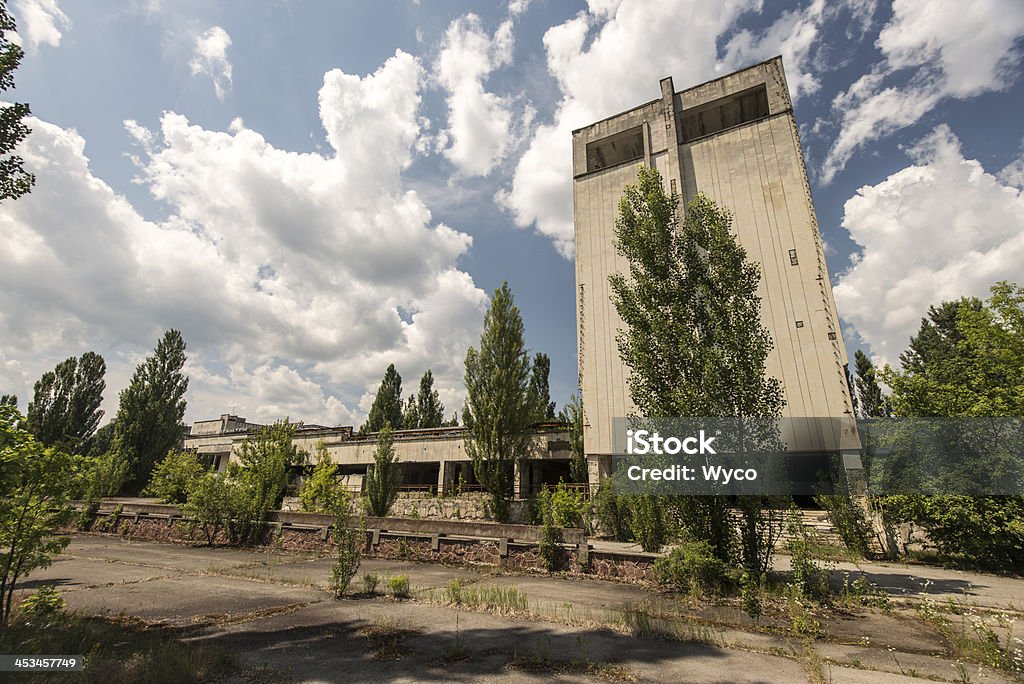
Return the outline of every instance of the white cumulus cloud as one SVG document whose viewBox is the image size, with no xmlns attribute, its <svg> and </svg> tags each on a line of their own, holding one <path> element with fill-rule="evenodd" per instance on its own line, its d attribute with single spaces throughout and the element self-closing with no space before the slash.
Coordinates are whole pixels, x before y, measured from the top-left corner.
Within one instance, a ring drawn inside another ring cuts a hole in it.
<svg viewBox="0 0 1024 684">
<path fill-rule="evenodd" d="M 893 17 L 882 30 L 876 43 L 884 59 L 833 101 L 833 112 L 838 121 L 838 133 L 823 165 L 821 174 L 823 182 L 829 183 L 859 148 L 872 141 L 915 123 L 946 98 L 964 99 L 1008 87 L 1016 75 L 1020 57 L 1017 41 L 1024 35 L 1024 4 L 1016 0 L 935 0 L 928 2 L 913 0 L 893 0 Z"/>
<path fill-rule="evenodd" d="M 445 91 L 448 110 L 448 128 L 441 133 L 441 151 L 463 176 L 487 176 L 507 153 L 513 141 L 511 99 L 486 91 L 485 80 L 495 70 L 511 63 L 513 45 L 512 20 L 506 19 L 492 35 L 485 30 L 478 15 L 468 14 L 453 21 L 446 31 L 434 68 L 434 78 Z"/>
<path fill-rule="evenodd" d="M 60 9 L 57 0 L 12 0 L 11 7 L 18 22 L 18 38 L 25 42 L 27 49 L 34 50 L 44 43 L 54 47 L 59 46 L 64 31 L 70 28 L 71 22 L 65 13 Z"/>
<path fill-rule="evenodd" d="M 227 131 L 208 130 L 171 111 L 163 115 L 156 131 L 128 121 L 125 128 L 138 146 L 139 182 L 167 207 L 167 219 L 150 221 L 90 170 L 85 141 L 78 133 L 34 118 L 21 153 L 38 178 L 32 193 L 4 207 L 0 227 L 6 237 L 0 247 L 0 379 L 15 385 L 0 390 L 27 396 L 32 380 L 65 356 L 93 349 L 105 355 L 111 368 L 105 409 L 115 410 L 117 392 L 165 328 L 179 327 L 190 347 L 189 417 L 196 419 L 232 410 L 258 421 L 284 416 L 327 424 L 359 422 L 387 364 L 395 362 L 411 387 L 426 368 L 432 368 L 442 395 L 453 409 L 462 404 L 462 357 L 478 335 L 486 296 L 457 264 L 472 244 L 470 236 L 434 221 L 418 194 L 403 187 L 401 177 L 417 141 L 422 66 L 408 54 L 398 52 L 374 73 L 363 77 L 328 71 L 319 94 L 320 114 L 332 150 L 325 154 L 298 153 L 278 148 L 237 119 Z"/>
<path fill-rule="evenodd" d="M 862 187 L 845 205 L 843 224 L 862 251 L 854 256 L 852 266 L 840 276 L 834 291 L 839 314 L 854 327 L 881 362 L 895 363 L 930 306 L 965 296 L 986 297 L 990 286 L 1001 279 L 1024 283 L 1024 194 L 983 169 L 979 162 L 964 158 L 957 137 L 943 124 L 908 151 L 914 163 L 875 185 Z"/>
<path fill-rule="evenodd" d="M 232 85 L 232 66 L 226 53 L 232 42 L 226 30 L 219 26 L 214 26 L 194 38 L 194 55 L 190 63 L 191 73 L 195 75 L 206 75 L 212 80 L 217 98 L 223 100 L 226 92 Z"/>
<path fill-rule="evenodd" d="M 518 227 L 532 227 L 549 238 L 567 259 L 573 254 L 571 131 L 659 96 L 659 79 L 672 75 L 679 87 L 704 81 L 716 75 L 716 39 L 743 12 L 761 7 L 757 0 L 730 0 L 714 3 L 685 0 L 655 3 L 638 0 L 590 0 L 587 10 L 547 31 L 544 37 L 548 70 L 557 81 L 562 95 L 552 121 L 536 127 L 525 153 L 520 158 L 510 187 L 498 193 L 498 202 L 511 212 Z"/>
</svg>

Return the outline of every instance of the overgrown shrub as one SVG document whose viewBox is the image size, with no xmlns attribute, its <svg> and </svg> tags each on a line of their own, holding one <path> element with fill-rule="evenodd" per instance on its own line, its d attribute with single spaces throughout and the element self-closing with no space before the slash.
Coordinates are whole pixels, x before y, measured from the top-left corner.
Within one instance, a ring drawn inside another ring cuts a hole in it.
<svg viewBox="0 0 1024 684">
<path fill-rule="evenodd" d="M 791 556 L 791 580 L 790 585 L 797 597 L 808 597 L 820 599 L 826 596 L 829 590 L 828 579 L 828 570 L 817 558 L 815 552 L 817 543 L 812 533 L 803 523 L 799 512 L 794 508 L 789 513 L 786 525 L 788 535 L 787 546 Z"/>
<path fill-rule="evenodd" d="M 364 593 L 369 594 L 375 594 L 379 583 L 379 575 L 372 573 L 366 573 L 363 577 L 363 585 Z"/>
<path fill-rule="evenodd" d="M 409 577 L 406 575 L 400 575 L 396 576 L 392 576 L 387 579 L 387 586 L 389 593 L 396 598 L 408 598 L 411 594 Z"/>
<path fill-rule="evenodd" d="M 227 478 L 225 474 L 208 472 L 193 481 L 187 491 L 187 496 L 184 512 L 191 520 L 193 525 L 201 529 L 208 545 L 213 545 L 222 531 L 235 529 L 232 522 L 237 516 L 245 514 L 245 509 L 238 490 Z M 233 540 L 229 532 L 229 542 Z"/>
<path fill-rule="evenodd" d="M 544 567 L 550 571 L 555 571 L 558 567 L 562 552 L 561 542 L 562 538 L 561 529 L 552 524 L 547 520 L 541 527 L 541 533 L 539 545 L 539 553 Z"/>
<path fill-rule="evenodd" d="M 996 496 L 981 497 L 959 496 L 890 496 L 881 498 L 880 505 L 887 521 L 895 523 L 910 522 L 920 526 L 943 559 L 962 566 L 983 569 L 1024 572 L 1024 497 Z"/>
<path fill-rule="evenodd" d="M 660 552 L 666 541 L 664 510 L 658 497 L 651 495 L 635 495 L 628 498 L 632 531 L 635 540 L 645 552 Z"/>
<path fill-rule="evenodd" d="M 365 520 L 362 515 L 357 516 L 352 513 L 352 508 L 347 492 L 341 491 L 334 512 L 334 540 L 337 548 L 335 562 L 332 567 L 331 585 L 335 592 L 335 597 L 340 598 L 347 590 L 358 570 L 361 560 L 361 555 L 366 542 Z M 374 576 L 374 589 L 376 586 L 376 576 Z"/>
<path fill-rule="evenodd" d="M 611 478 L 603 478 L 592 498 L 592 507 L 601 533 L 611 536 L 614 540 L 622 542 L 628 541 L 631 537 L 628 502 L 621 496 L 615 493 Z"/>
<path fill-rule="evenodd" d="M 186 502 L 189 485 L 203 474 L 206 470 L 193 453 L 184 451 L 171 450 L 159 464 L 154 468 L 150 481 L 143 492 L 144 495 L 154 496 L 167 503 L 177 504 Z"/>
<path fill-rule="evenodd" d="M 365 500 L 369 513 L 378 517 L 386 517 L 394 503 L 397 499 L 401 482 L 399 468 L 393 445 L 393 432 L 389 423 L 379 432 L 373 464 L 366 475 L 365 485 L 366 495 Z"/>
<path fill-rule="evenodd" d="M 699 540 L 688 540 L 682 542 L 666 556 L 657 560 L 654 565 L 654 572 L 658 582 L 677 591 L 690 592 L 720 592 L 731 584 L 728 567 L 715 555 L 714 550 L 707 542 Z"/>
<path fill-rule="evenodd" d="M 64 609 L 66 604 L 60 593 L 52 586 L 41 586 L 36 592 L 23 599 L 18 609 L 18 619 L 31 623 L 49 620 L 61 613 Z"/>
<path fill-rule="evenodd" d="M 862 558 L 867 557 L 869 552 L 869 542 L 871 535 L 871 528 L 867 521 L 865 511 L 849 494 L 838 493 L 829 495 L 816 495 L 814 500 L 821 508 L 827 512 L 829 520 L 834 530 L 848 549 Z"/>
<path fill-rule="evenodd" d="M 229 524 L 233 543 L 251 544 L 259 542 L 265 529 L 265 522 L 269 512 L 280 508 L 288 481 L 287 467 L 304 459 L 304 455 L 293 445 L 294 426 L 287 419 L 259 429 L 255 437 L 244 440 L 238 451 L 239 462 L 229 464 L 230 484 L 239 490 L 237 502 L 245 511 L 231 520 Z"/>
<path fill-rule="evenodd" d="M 579 528 L 585 528 L 588 508 L 586 499 L 582 491 L 568 488 L 561 480 L 551 492 L 549 498 L 552 524 L 558 527 Z"/>
<path fill-rule="evenodd" d="M 326 514 L 334 514 L 343 500 L 347 506 L 348 500 L 337 479 L 337 465 L 332 462 L 322 441 L 317 444 L 316 463 L 311 474 L 304 482 L 299 495 L 303 511 Z"/>
</svg>

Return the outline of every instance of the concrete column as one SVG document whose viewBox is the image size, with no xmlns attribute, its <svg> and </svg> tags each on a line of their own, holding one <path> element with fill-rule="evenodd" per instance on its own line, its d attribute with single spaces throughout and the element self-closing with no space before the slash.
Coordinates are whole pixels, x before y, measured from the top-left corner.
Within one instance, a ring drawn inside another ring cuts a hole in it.
<svg viewBox="0 0 1024 684">
<path fill-rule="evenodd" d="M 437 488 L 437 496 L 444 496 L 448 494 L 450 480 L 449 463 L 443 460 L 439 464 L 439 470 Z"/>
<path fill-rule="evenodd" d="M 526 499 L 528 491 L 528 483 L 526 480 L 526 475 L 529 471 L 528 465 L 516 461 L 514 465 L 513 486 L 513 497 L 516 499 Z"/>
</svg>

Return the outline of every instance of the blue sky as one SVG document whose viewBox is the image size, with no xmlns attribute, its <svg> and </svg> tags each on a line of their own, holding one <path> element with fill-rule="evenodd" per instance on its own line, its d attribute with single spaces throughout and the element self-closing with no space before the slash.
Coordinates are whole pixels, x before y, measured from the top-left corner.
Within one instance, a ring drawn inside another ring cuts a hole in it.
<svg viewBox="0 0 1024 684">
<path fill-rule="evenodd" d="M 122 3 L 10 0 L 26 55 L 7 98 L 30 102 L 35 119 L 22 153 L 39 180 L 33 193 L 0 209 L 0 391 L 18 393 L 23 410 L 39 375 L 67 356 L 92 349 L 106 356 L 109 368 L 105 407 L 111 415 L 132 371 L 166 327 L 180 328 L 189 344 L 189 421 L 232 411 L 258 421 L 287 416 L 328 425 L 361 423 L 386 364 L 395 362 L 410 392 L 424 369 L 432 368 L 450 412 L 462 406 L 462 362 L 467 346 L 477 343 L 486 297 L 507 279 L 523 312 L 529 347 L 552 356 L 552 395 L 561 405 L 576 388 L 569 142 L 571 130 L 658 96 L 658 79 L 671 74 L 678 90 L 781 53 L 786 67 L 848 349 L 865 348 L 880 362 L 895 362 L 929 304 L 965 295 L 983 296 L 997 279 L 1024 282 L 1024 122 L 1024 83 L 1018 70 L 1024 34 L 1024 5 L 1016 0 L 900 0 L 671 2 L 514 0 L 510 3 L 133 1 Z"/>
</svg>

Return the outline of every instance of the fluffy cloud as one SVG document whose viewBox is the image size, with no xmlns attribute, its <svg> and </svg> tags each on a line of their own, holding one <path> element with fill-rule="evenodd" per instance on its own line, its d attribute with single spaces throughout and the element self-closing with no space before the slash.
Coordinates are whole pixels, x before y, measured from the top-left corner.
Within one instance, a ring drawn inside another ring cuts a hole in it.
<svg viewBox="0 0 1024 684">
<path fill-rule="evenodd" d="M 1020 52 L 1015 46 L 1024 33 L 1024 5 L 1016 0 L 979 0 L 969 3 L 952 0 L 921 2 L 914 0 L 893 0 L 893 19 L 882 29 L 876 44 L 885 59 L 833 101 L 833 110 L 839 122 L 839 131 L 822 167 L 822 181 L 829 183 L 859 148 L 871 141 L 915 123 L 945 98 L 963 99 L 1006 88 L 1015 76 Z M 908 70 L 912 72 L 905 85 L 896 84 Z"/>
<path fill-rule="evenodd" d="M 139 181 L 168 208 L 166 220 L 149 221 L 90 171 L 81 135 L 37 119 L 21 153 L 37 176 L 37 187 L 0 214 L 0 228 L 8 238 L 0 246 L 0 371 L 5 381 L 22 381 L 6 391 L 28 392 L 25 378 L 35 378 L 56 360 L 92 347 L 105 355 L 119 384 L 109 379 L 107 409 L 116 408 L 116 392 L 165 327 L 181 328 L 190 348 L 190 416 L 194 419 L 234 409 L 257 421 L 284 416 L 329 424 L 359 421 L 387 363 L 394 362 L 412 383 L 429 366 L 451 408 L 461 402 L 461 360 L 478 333 L 486 296 L 456 264 L 472 238 L 442 224 L 434 224 L 420 197 L 402 187 L 400 172 L 410 164 L 419 129 L 417 115 L 422 68 L 415 58 L 399 51 L 374 73 L 362 78 L 336 70 L 326 73 L 319 95 L 320 115 L 333 153 L 325 155 L 282 151 L 236 119 L 229 131 L 209 131 L 174 113 L 165 113 L 155 132 L 128 121 L 125 126 L 138 145 Z M 34 358 L 40 367 L 23 368 L 10 362 L 14 358 Z"/>
<path fill-rule="evenodd" d="M 745 29 L 734 35 L 726 45 L 720 68 L 723 72 L 729 72 L 750 64 L 781 54 L 786 68 L 788 85 L 794 99 L 816 92 L 820 87 L 819 81 L 809 69 L 808 59 L 812 49 L 817 43 L 826 12 L 824 0 L 813 0 L 807 8 L 785 11 L 781 16 L 759 35 Z"/>
<path fill-rule="evenodd" d="M 915 164 L 896 172 L 877 185 L 863 187 L 845 205 L 843 224 L 861 249 L 850 268 L 840 276 L 834 291 L 838 308 L 845 320 L 853 326 L 882 362 L 895 363 L 930 305 L 964 296 L 986 297 L 990 285 L 1001 279 L 1024 283 L 1024 196 L 1018 188 L 1008 186 L 982 168 L 977 161 L 965 159 L 955 135 L 943 124 L 908 151 Z"/>
<path fill-rule="evenodd" d="M 671 74 L 679 85 L 700 82 L 715 75 L 716 39 L 744 11 L 760 8 L 757 0 L 728 0 L 718 3 L 703 3 L 695 0 L 655 3 L 632 0 L 589 0 L 588 9 L 567 22 L 549 29 L 544 36 L 548 68 L 563 93 L 552 122 L 538 126 L 517 166 L 511 186 L 497 195 L 498 202 L 511 212 L 518 227 L 531 227 L 551 239 L 567 259 L 573 254 L 571 130 L 657 97 L 659 79 Z"/>
<path fill-rule="evenodd" d="M 194 55 L 190 63 L 192 75 L 206 75 L 212 80 L 217 98 L 223 100 L 225 93 L 232 85 L 232 66 L 227 56 L 227 50 L 232 41 L 229 35 L 222 27 L 214 26 L 194 38 Z"/>
<path fill-rule="evenodd" d="M 34 51 L 39 45 L 46 44 L 55 47 L 59 46 L 62 36 L 62 32 L 70 28 L 71 22 L 58 5 L 57 0 L 13 0 L 11 7 L 18 21 L 18 39 L 27 40 L 27 48 Z"/>
<path fill-rule="evenodd" d="M 507 153 L 512 143 L 512 118 L 510 98 L 503 98 L 485 90 L 484 81 L 492 71 L 511 63 L 513 45 L 512 20 L 505 20 L 492 36 L 487 33 L 476 15 L 469 14 L 453 21 L 446 32 L 434 68 L 434 78 L 447 93 L 448 127 L 441 135 L 441 150 L 463 176 L 486 176 Z"/>
</svg>

